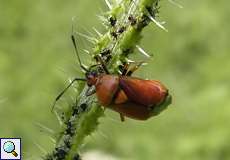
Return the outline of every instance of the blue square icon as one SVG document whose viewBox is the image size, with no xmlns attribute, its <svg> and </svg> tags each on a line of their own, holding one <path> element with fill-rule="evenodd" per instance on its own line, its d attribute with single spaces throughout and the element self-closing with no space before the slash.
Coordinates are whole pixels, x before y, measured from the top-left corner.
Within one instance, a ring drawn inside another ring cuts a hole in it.
<svg viewBox="0 0 230 160">
<path fill-rule="evenodd" d="M 0 138 L 0 143 L 1 149 L 0 160 L 21 160 L 21 139 L 19 138 Z"/>
</svg>

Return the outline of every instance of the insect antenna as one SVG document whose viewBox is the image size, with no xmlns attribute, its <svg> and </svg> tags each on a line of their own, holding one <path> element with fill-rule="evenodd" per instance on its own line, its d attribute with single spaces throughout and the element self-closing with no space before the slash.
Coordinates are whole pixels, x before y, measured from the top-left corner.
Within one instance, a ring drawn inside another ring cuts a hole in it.
<svg viewBox="0 0 230 160">
<path fill-rule="evenodd" d="M 79 63 L 81 68 L 86 72 L 88 72 L 88 69 L 82 64 L 78 51 L 75 38 L 73 34 L 71 36 L 72 44 L 73 42 L 75 52 Z"/>
<path fill-rule="evenodd" d="M 73 22 L 72 25 L 72 30 L 71 39 L 74 47 L 75 53 L 77 57 L 80 67 L 86 72 L 90 71 L 82 64 L 79 54 L 76 43 L 76 40 L 74 35 L 74 31 Z"/>
</svg>

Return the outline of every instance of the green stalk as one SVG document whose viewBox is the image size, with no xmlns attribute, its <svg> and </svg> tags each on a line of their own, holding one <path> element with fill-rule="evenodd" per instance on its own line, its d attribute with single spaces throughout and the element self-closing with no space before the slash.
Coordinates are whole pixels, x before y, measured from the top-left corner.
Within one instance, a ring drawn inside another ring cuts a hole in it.
<svg viewBox="0 0 230 160">
<path fill-rule="evenodd" d="M 119 4 L 115 2 L 108 5 L 111 7 L 109 11 L 103 15 L 105 18 L 104 22 L 107 26 L 107 32 L 103 35 L 98 38 L 94 46 L 92 53 L 92 64 L 95 64 L 95 57 L 101 53 L 106 50 L 110 51 L 111 58 L 106 65 L 106 66 L 112 74 L 119 74 L 119 66 L 123 64 L 128 62 L 128 56 L 132 53 L 142 37 L 141 34 L 143 28 L 148 25 L 152 17 L 155 21 L 155 16 L 158 12 L 157 7 L 159 0 L 122 0 Z M 79 88 L 76 103 L 70 108 L 69 113 L 66 119 L 63 127 L 63 131 L 61 132 L 57 141 L 55 149 L 49 154 L 44 157 L 45 160 L 79 160 L 80 158 L 79 154 L 80 148 L 86 136 L 87 136 L 94 132 L 98 125 L 99 124 L 98 119 L 103 116 L 104 113 L 102 108 L 96 101 L 95 96 L 85 96 L 86 92 L 88 86 L 86 84 L 85 87 Z"/>
</svg>

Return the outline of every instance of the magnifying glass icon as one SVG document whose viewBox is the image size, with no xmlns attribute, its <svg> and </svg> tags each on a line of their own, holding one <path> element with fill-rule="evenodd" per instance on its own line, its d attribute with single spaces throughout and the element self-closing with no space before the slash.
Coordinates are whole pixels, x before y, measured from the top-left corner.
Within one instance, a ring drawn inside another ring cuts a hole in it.
<svg viewBox="0 0 230 160">
<path fill-rule="evenodd" d="M 4 143 L 3 148 L 5 152 L 13 154 L 16 158 L 18 155 L 15 150 L 15 146 L 13 142 L 9 141 L 8 141 Z"/>
</svg>

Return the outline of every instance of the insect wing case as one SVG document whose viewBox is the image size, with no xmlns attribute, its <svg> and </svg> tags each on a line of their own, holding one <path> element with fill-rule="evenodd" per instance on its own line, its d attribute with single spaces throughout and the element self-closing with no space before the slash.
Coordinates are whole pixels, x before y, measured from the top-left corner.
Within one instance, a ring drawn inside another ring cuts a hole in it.
<svg viewBox="0 0 230 160">
<path fill-rule="evenodd" d="M 165 86 L 160 83 L 159 81 L 151 80 L 145 80 L 137 78 L 122 76 L 124 77 L 120 77 L 119 84 L 121 89 L 123 90 L 130 100 L 136 103 L 144 105 L 148 107 L 149 106 L 154 106 L 159 104 L 164 100 L 168 93 L 168 91 Z"/>
<path fill-rule="evenodd" d="M 151 116 L 157 115 L 158 114 L 165 109 L 166 109 L 169 104 L 171 104 L 172 99 L 170 94 L 168 94 L 168 90 L 163 84 L 158 81 L 154 80 L 144 80 L 139 78 L 131 77 L 121 76 L 119 80 L 119 85 L 120 87 L 125 93 L 129 99 L 131 101 L 135 103 L 140 104 L 151 109 Z"/>
</svg>

